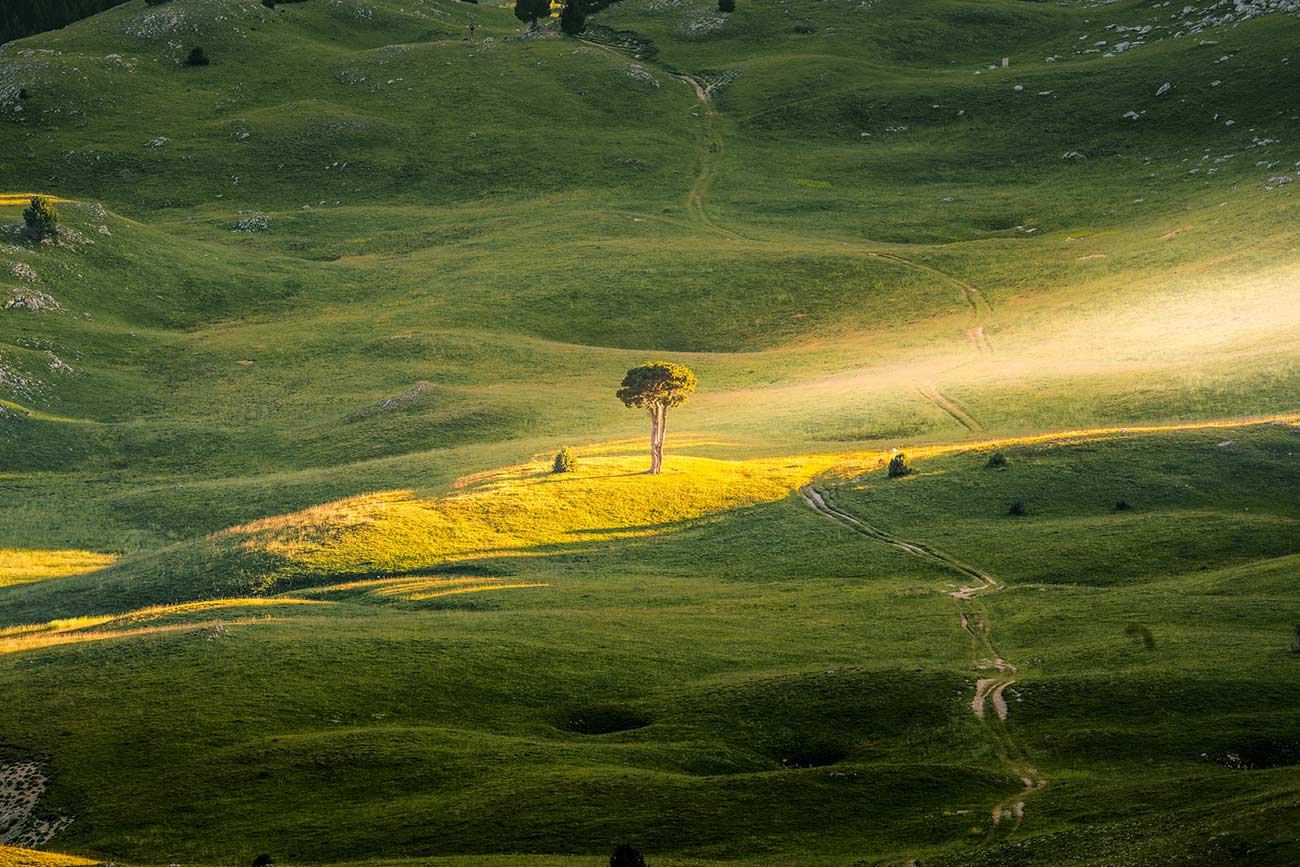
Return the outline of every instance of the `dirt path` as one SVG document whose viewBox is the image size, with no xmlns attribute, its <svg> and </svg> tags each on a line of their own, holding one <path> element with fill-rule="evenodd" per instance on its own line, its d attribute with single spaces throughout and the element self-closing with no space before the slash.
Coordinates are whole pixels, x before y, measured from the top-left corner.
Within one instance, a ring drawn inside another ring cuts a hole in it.
<svg viewBox="0 0 1300 867">
<path fill-rule="evenodd" d="M 866 253 L 867 257 L 895 262 L 955 285 L 961 293 L 962 298 L 971 309 L 972 321 L 965 334 L 980 355 L 992 355 L 994 350 L 985 330 L 992 318 L 992 306 L 977 287 L 953 275 L 932 266 L 925 265 L 895 254 L 871 251 Z"/>
<path fill-rule="evenodd" d="M 970 705 L 973 714 L 985 728 L 994 752 L 1006 770 L 1022 780 L 1023 790 L 997 802 L 991 810 L 991 825 L 984 842 L 989 843 L 1018 829 L 1024 818 L 1026 797 L 1047 787 L 1048 781 L 1029 761 L 1005 725 L 1010 713 L 1004 691 L 1016 682 L 1017 668 L 1005 660 L 994 643 L 987 613 L 980 603 L 980 596 L 1005 589 L 1004 585 L 992 576 L 922 543 L 900 539 L 829 503 L 821 492 L 809 483 L 798 490 L 799 497 L 813 510 L 870 539 L 886 544 L 974 581 L 947 593 L 956 605 L 961 630 L 969 639 L 971 669 L 989 674 L 977 679 Z M 993 714 L 986 712 L 989 704 L 993 707 Z"/>
<path fill-rule="evenodd" d="M 941 393 L 935 385 L 916 386 L 917 392 L 926 400 L 938 408 L 968 430 L 972 432 L 978 432 L 983 430 L 983 425 L 959 405 Z"/>
<path fill-rule="evenodd" d="M 708 89 L 698 79 L 686 74 L 672 74 L 674 78 L 688 85 L 693 89 L 703 115 L 704 135 L 697 156 L 696 179 L 687 195 L 686 208 L 688 216 L 693 220 L 720 234 L 739 239 L 743 236 L 716 223 L 705 210 L 705 198 L 717 171 L 717 166 L 724 149 L 724 140 L 717 130 L 717 116 Z"/>
</svg>

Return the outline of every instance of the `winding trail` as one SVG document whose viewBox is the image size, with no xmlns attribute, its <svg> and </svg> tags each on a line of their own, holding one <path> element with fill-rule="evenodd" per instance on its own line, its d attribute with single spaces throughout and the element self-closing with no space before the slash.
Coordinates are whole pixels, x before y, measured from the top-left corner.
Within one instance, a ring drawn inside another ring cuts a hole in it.
<svg viewBox="0 0 1300 867">
<path fill-rule="evenodd" d="M 717 128 L 717 114 L 711 95 L 711 88 L 690 74 L 665 70 L 661 70 L 673 78 L 690 86 L 703 113 L 704 136 L 697 150 L 695 178 L 686 198 L 686 211 L 688 219 L 716 233 L 735 240 L 755 240 L 750 237 L 718 223 L 707 212 L 705 202 L 724 150 L 724 140 Z M 938 268 L 920 263 L 900 255 L 868 248 L 863 245 L 854 245 L 865 258 L 891 262 L 931 276 L 957 287 L 963 300 L 970 307 L 972 320 L 965 334 L 979 355 L 992 355 L 994 350 L 986 334 L 986 327 L 992 319 L 992 307 L 977 287 Z M 629 62 L 642 62 L 627 49 L 583 38 L 582 43 Z M 972 430 L 980 430 L 979 424 L 970 427 L 968 416 L 966 421 L 957 421 Z"/>
<path fill-rule="evenodd" d="M 942 411 L 968 430 L 972 432 L 979 432 L 983 430 L 983 425 L 958 404 L 941 393 L 935 385 L 915 387 L 919 395 L 927 401 Z"/>
<path fill-rule="evenodd" d="M 1024 820 L 1026 797 L 1048 786 L 1048 780 L 1030 762 L 1005 725 L 1010 712 L 1004 693 L 1016 680 L 1018 669 L 1004 659 L 994 643 L 987 613 L 979 602 L 982 595 L 1003 590 L 1005 586 L 991 575 L 924 544 L 896 537 L 833 505 L 811 483 L 798 489 L 799 497 L 814 511 L 872 540 L 883 543 L 957 574 L 967 583 L 947 595 L 954 600 L 962 632 L 969 638 L 970 661 L 973 670 L 988 673 L 977 680 L 970 706 L 973 714 L 984 726 L 994 753 L 1005 769 L 1022 781 L 1023 789 L 995 803 L 991 812 L 991 825 L 984 843 L 1012 834 Z M 989 704 L 993 707 L 993 714 L 986 712 Z"/>
<path fill-rule="evenodd" d="M 687 196 L 686 209 L 689 218 L 716 232 L 738 240 L 742 235 L 720 225 L 709 216 L 704 206 L 705 197 L 717 172 L 717 165 L 723 153 L 724 140 L 717 130 L 717 115 L 708 88 L 697 79 L 687 74 L 670 73 L 674 78 L 687 84 L 693 89 L 703 113 L 704 137 L 698 152 L 696 178 Z"/>
</svg>

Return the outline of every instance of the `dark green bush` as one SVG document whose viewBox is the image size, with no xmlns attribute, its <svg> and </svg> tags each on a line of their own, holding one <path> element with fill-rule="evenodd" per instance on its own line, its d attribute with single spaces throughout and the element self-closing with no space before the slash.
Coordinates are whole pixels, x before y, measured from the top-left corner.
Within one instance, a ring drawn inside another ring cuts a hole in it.
<svg viewBox="0 0 1300 867">
<path fill-rule="evenodd" d="M 1291 652 L 1295 654 L 1300 654 L 1300 624 L 1295 625 L 1295 636 L 1291 648 Z"/>
<path fill-rule="evenodd" d="M 567 447 L 563 447 L 556 455 L 554 459 L 553 468 L 553 473 L 568 473 L 576 471 L 577 467 L 577 461 L 575 456 L 571 450 Z"/>
<path fill-rule="evenodd" d="M 38 195 L 31 198 L 29 207 L 24 210 L 23 217 L 27 233 L 31 237 L 38 240 L 57 235 L 59 219 L 56 207 L 50 198 Z"/>
<path fill-rule="evenodd" d="M 273 862 L 272 857 L 268 854 L 264 853 L 256 856 L 252 862 L 252 867 L 270 867 Z"/>
<path fill-rule="evenodd" d="M 735 0 L 718 0 L 718 7 L 720 12 L 727 13 L 735 12 L 736 6 Z"/>
<path fill-rule="evenodd" d="M 561 11 L 559 21 L 561 29 L 567 36 L 578 36 L 586 27 L 586 11 L 585 0 L 568 0 Z"/>
<path fill-rule="evenodd" d="M 904 453 L 898 452 L 890 459 L 887 469 L 887 475 L 892 478 L 901 477 L 911 473 L 912 469 Z"/>
<path fill-rule="evenodd" d="M 203 48 L 196 46 L 191 51 L 186 60 L 186 65 L 193 66 L 207 66 L 210 62 Z"/>
<path fill-rule="evenodd" d="M 1022 501 L 1015 501 L 1010 506 L 1008 514 L 1014 516 L 1024 516 L 1026 513 L 1026 507 Z"/>
<path fill-rule="evenodd" d="M 1130 504 L 1125 500 L 1121 499 L 1115 503 L 1114 507 L 1115 511 L 1126 511 L 1131 508 Z"/>
<path fill-rule="evenodd" d="M 609 860 L 609 867 L 646 867 L 645 859 L 639 851 L 630 845 L 625 843 L 617 846 Z"/>
<path fill-rule="evenodd" d="M 987 462 L 986 466 L 990 468 L 1003 468 L 1007 466 L 1008 462 L 1006 456 L 1001 451 L 997 451 L 990 456 Z"/>
</svg>

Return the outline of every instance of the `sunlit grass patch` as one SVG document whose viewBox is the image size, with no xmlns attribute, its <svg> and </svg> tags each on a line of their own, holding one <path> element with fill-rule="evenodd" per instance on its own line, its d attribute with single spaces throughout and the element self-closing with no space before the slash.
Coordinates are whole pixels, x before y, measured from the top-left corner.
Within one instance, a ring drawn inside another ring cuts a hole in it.
<svg viewBox="0 0 1300 867">
<path fill-rule="evenodd" d="M 0 193 L 0 207 L 7 206 L 28 205 L 33 197 L 39 195 L 44 195 L 51 200 L 57 203 L 66 203 L 74 200 L 45 194 L 31 193 Z"/>
<path fill-rule="evenodd" d="M 118 560 L 117 555 L 75 550 L 38 550 L 0 549 L 0 586 L 5 586 L 69 576 L 94 571 L 110 566 Z"/>
<path fill-rule="evenodd" d="M 221 609 L 328 604 L 322 600 L 291 598 L 266 598 L 256 597 L 206 600 L 183 604 L 154 606 L 123 614 L 105 614 L 59 619 L 40 624 L 27 624 L 0 628 L 0 648 L 5 641 L 19 641 L 38 637 L 84 635 L 94 627 L 109 626 L 101 633 L 106 636 L 114 633 L 119 635 L 134 634 L 147 630 L 136 624 L 152 623 L 168 617 L 178 617 Z M 184 628 L 191 624 L 183 623 L 166 624 L 165 628 Z"/>
<path fill-rule="evenodd" d="M 299 591 L 299 596 L 342 596 L 380 601 L 420 601 L 448 596 L 489 591 L 549 587 L 549 582 L 512 582 L 501 579 L 480 576 L 466 577 L 422 576 L 417 575 L 353 581 Z"/>
<path fill-rule="evenodd" d="M 100 862 L 78 856 L 0 845 L 0 867 L 86 867 Z"/>
<path fill-rule="evenodd" d="M 8 638 L 0 638 L 0 655 L 56 646 L 179 632 L 218 631 L 229 625 L 245 625 L 251 623 L 266 623 L 269 619 L 239 620 L 225 622 L 217 620 L 115 630 L 92 630 L 69 632 L 24 634 Z"/>
</svg>

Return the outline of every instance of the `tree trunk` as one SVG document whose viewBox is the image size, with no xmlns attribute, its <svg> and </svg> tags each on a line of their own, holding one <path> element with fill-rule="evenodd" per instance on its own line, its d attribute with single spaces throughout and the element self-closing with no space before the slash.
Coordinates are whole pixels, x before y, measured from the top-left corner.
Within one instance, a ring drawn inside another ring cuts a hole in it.
<svg viewBox="0 0 1300 867">
<path fill-rule="evenodd" d="M 663 448 L 666 437 L 667 425 L 667 411 L 668 407 L 665 405 L 660 408 L 660 419 L 658 427 L 658 442 L 656 450 L 658 468 L 656 472 L 662 472 L 663 454 Z"/>
<path fill-rule="evenodd" d="M 651 466 L 648 472 L 653 475 L 661 472 L 661 452 L 659 431 L 661 422 L 660 417 L 661 407 L 653 404 L 649 409 L 651 420 Z"/>
</svg>

